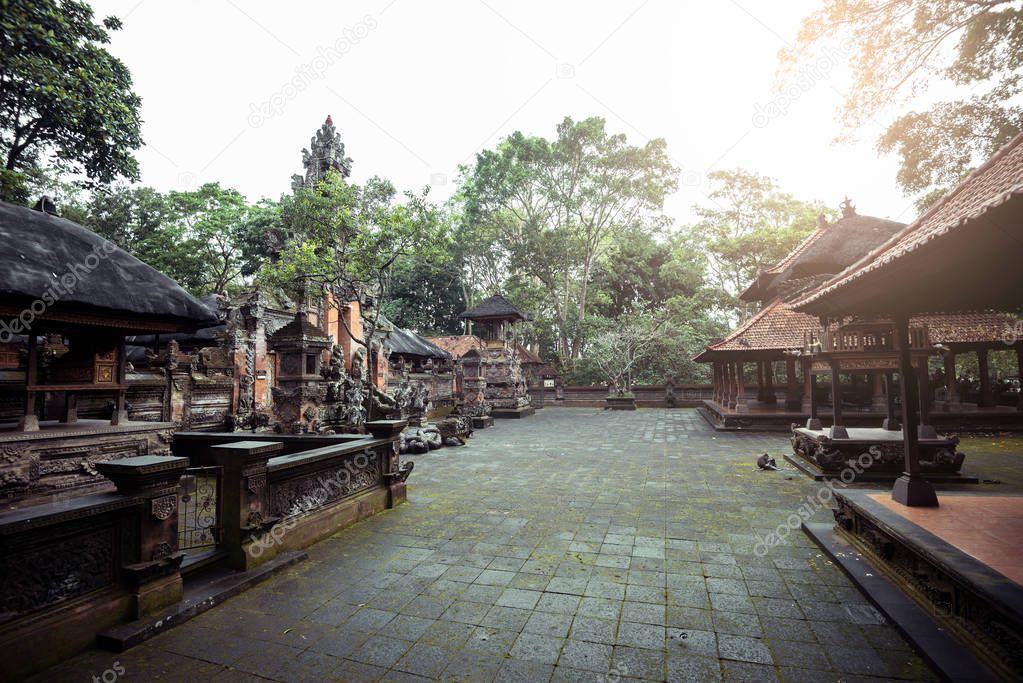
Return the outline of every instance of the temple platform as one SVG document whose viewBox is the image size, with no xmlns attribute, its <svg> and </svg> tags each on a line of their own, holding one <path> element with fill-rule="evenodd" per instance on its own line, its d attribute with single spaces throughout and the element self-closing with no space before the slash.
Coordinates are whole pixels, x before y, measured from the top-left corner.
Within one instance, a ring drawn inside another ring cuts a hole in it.
<svg viewBox="0 0 1023 683">
<path fill-rule="evenodd" d="M 809 416 L 807 412 L 797 409 L 786 408 L 783 402 L 773 405 L 751 401 L 743 411 L 727 408 L 712 400 L 703 400 L 697 410 L 716 431 L 768 431 L 789 432 L 793 423 L 804 424 Z M 938 431 L 975 432 L 1023 431 L 1023 412 L 1009 406 L 979 407 L 972 404 L 962 404 L 960 408 L 953 409 L 947 408 L 934 410 L 929 415 L 930 422 Z M 842 408 L 843 421 L 847 427 L 879 427 L 886 416 L 886 411 L 858 409 L 847 405 Z M 830 406 L 824 405 L 819 408 L 819 417 L 825 426 L 830 425 Z"/>
<path fill-rule="evenodd" d="M 840 479 L 844 482 L 892 482 L 903 473 L 905 461 L 902 432 L 872 427 L 848 427 L 836 435 L 832 428 L 814 429 L 797 427 L 792 429 L 793 454 L 784 456 L 787 460 L 805 474 L 817 480 Z M 978 483 L 978 478 L 959 473 L 966 455 L 956 450 L 960 439 L 956 436 L 943 436 L 933 433 L 929 436 L 921 435 L 919 442 L 920 462 L 923 475 L 932 482 Z"/>
<path fill-rule="evenodd" d="M 1023 549 L 1018 542 L 1023 536 L 1023 496 L 939 492 L 939 508 L 909 508 L 893 502 L 888 491 L 859 490 L 836 493 L 835 527 L 809 524 L 803 528 L 940 671 L 953 680 L 959 680 L 954 667 L 962 666 L 964 657 L 983 663 L 991 671 L 990 679 L 1013 680 L 1023 679 Z M 898 600 L 902 592 L 911 597 L 919 609 Z M 964 655 L 955 656 L 956 646 L 965 649 Z M 901 590 L 891 591 L 888 581 Z"/>
<path fill-rule="evenodd" d="M 109 420 L 80 419 L 76 422 L 40 421 L 38 431 L 20 431 L 16 422 L 0 423 L 0 450 L 4 451 L 0 463 L 0 479 L 7 484 L 0 499 L 7 507 L 20 507 L 64 499 L 70 497 L 112 490 L 112 484 L 98 473 L 94 465 L 98 462 L 145 455 L 169 455 L 175 424 L 168 422 L 124 422 L 113 426 Z"/>
</svg>

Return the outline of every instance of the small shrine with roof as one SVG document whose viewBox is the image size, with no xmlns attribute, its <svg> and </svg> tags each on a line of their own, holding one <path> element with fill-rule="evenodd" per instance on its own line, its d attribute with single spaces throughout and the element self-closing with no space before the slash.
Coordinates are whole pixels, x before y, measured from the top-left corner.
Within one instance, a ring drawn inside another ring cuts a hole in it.
<svg viewBox="0 0 1023 683">
<path fill-rule="evenodd" d="M 468 349 L 459 360 L 464 403 L 462 409 L 476 421 L 485 423 L 488 418 L 519 418 L 531 416 L 535 411 L 530 403 L 527 381 L 517 351 L 518 325 L 530 319 L 529 315 L 516 307 L 500 294 L 495 294 L 476 306 L 463 312 L 460 316 L 476 330 L 482 343 L 481 347 Z"/>
<path fill-rule="evenodd" d="M 710 344 L 695 360 L 712 364 L 713 395 L 699 410 L 717 429 L 788 429 L 793 422 L 831 422 L 841 427 L 886 424 L 895 428 L 900 409 L 895 388 L 897 359 L 891 319 L 821 319 L 794 309 L 793 303 L 826 284 L 907 228 L 903 223 L 858 214 L 848 198 L 841 205 L 841 217 L 832 223 L 821 215 L 817 228 L 780 262 L 760 272 L 739 298 L 761 305 L 761 309 L 723 339 Z M 933 313 L 916 315 L 909 321 L 913 362 L 926 370 L 917 373 L 925 435 L 933 435 L 935 427 L 959 430 L 1009 429 L 1023 427 L 1023 415 L 1018 406 L 995 406 L 988 369 L 988 351 L 1008 348 L 1002 340 L 1004 328 L 1013 318 L 1001 313 Z M 975 402 L 965 402 L 959 389 L 955 369 L 956 354 L 976 352 L 980 368 L 979 393 Z M 943 371 L 933 375 L 926 369 L 931 356 L 941 356 Z M 946 466 L 957 468 L 962 459 L 950 455 Z M 826 386 L 817 385 L 821 377 L 829 380 Z"/>
</svg>

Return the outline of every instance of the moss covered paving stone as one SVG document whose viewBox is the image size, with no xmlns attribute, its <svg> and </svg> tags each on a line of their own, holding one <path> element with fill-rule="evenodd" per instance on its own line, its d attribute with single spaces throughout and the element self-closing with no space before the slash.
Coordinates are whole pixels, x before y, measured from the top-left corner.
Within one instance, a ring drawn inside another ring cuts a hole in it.
<svg viewBox="0 0 1023 683">
<path fill-rule="evenodd" d="M 859 676 L 906 680 L 936 680 L 891 625 L 858 618 L 867 603 L 838 569 L 798 530 L 760 556 L 756 547 L 820 487 L 785 465 L 776 473 L 757 469 L 754 459 L 766 451 L 780 463 L 789 446 L 784 434 L 715 433 L 694 410 L 606 411 L 547 407 L 528 419 L 504 421 L 475 435 L 466 446 L 417 455 L 406 504 L 357 524 L 308 549 L 310 559 L 179 627 L 124 653 L 87 652 L 41 674 L 37 680 L 87 680 L 119 661 L 127 680 L 253 680 L 422 680 L 487 681 L 608 680 L 679 681 L 696 680 L 836 680 Z M 829 521 L 830 511 L 818 509 L 815 520 Z"/>
</svg>

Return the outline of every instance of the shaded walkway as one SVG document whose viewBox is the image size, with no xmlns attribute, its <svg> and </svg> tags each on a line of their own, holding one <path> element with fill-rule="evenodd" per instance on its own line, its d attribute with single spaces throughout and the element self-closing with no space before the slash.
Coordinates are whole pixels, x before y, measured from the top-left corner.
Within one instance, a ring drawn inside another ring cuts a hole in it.
<svg viewBox="0 0 1023 683">
<path fill-rule="evenodd" d="M 417 457 L 407 505 L 369 520 L 309 549 L 310 560 L 181 626 L 126 653 L 89 652 L 46 673 L 40 680 L 91 680 L 118 665 L 125 671 L 115 680 L 318 680 L 598 681 L 616 673 L 625 680 L 870 680 L 874 677 L 933 681 L 933 675 L 832 564 L 799 531 L 761 557 L 756 544 L 805 503 L 817 486 L 791 471 L 760 472 L 752 461 L 765 450 L 779 457 L 789 446 L 782 435 L 716 434 L 694 410 L 643 410 L 633 413 L 547 408 L 526 421 L 503 421 L 476 436 L 470 446 Z M 820 522 L 831 518 L 827 510 L 815 513 Z"/>
</svg>

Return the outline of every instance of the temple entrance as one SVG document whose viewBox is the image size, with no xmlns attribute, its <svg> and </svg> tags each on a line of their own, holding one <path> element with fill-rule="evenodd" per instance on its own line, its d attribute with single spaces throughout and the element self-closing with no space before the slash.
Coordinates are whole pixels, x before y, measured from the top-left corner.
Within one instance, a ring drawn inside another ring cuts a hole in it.
<svg viewBox="0 0 1023 683">
<path fill-rule="evenodd" d="M 215 549 L 222 539 L 220 482 L 222 469 L 218 466 L 189 467 L 180 481 L 178 489 L 178 549 L 190 556 L 198 555 Z"/>
</svg>

